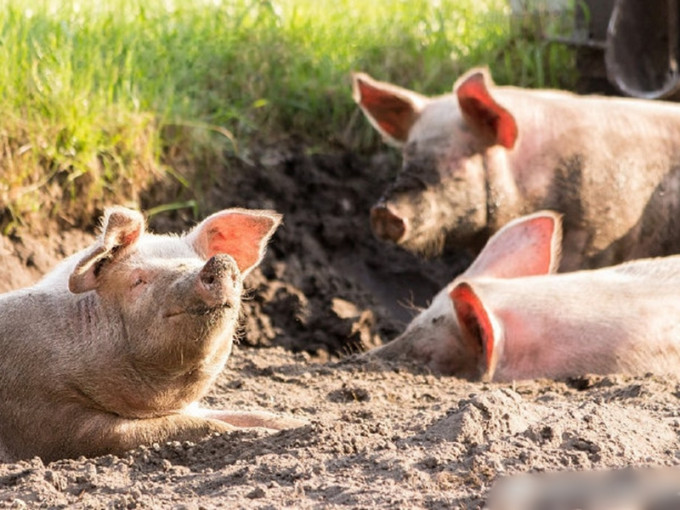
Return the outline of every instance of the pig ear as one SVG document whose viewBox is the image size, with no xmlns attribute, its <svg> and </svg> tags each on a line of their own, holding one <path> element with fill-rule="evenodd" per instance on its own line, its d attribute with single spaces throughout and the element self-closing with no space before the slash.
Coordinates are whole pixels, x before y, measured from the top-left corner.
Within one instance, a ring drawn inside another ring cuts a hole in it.
<svg viewBox="0 0 680 510">
<path fill-rule="evenodd" d="M 80 260 L 69 277 L 69 290 L 74 293 L 81 293 L 97 288 L 99 281 L 98 277 L 105 263 L 110 262 L 119 257 L 138 241 L 144 230 L 145 226 L 144 218 L 140 212 L 121 207 L 113 207 L 106 210 L 102 223 L 102 231 L 99 241 L 91 251 Z"/>
<path fill-rule="evenodd" d="M 488 71 L 476 68 L 459 79 L 455 87 L 460 107 L 464 117 L 475 129 L 494 143 L 510 149 L 514 147 L 518 134 L 518 129 L 515 119 L 511 113 L 495 101 L 491 95 L 487 85 L 492 80 L 488 76 Z"/>
<path fill-rule="evenodd" d="M 561 215 L 553 211 L 542 211 L 512 220 L 491 237 L 471 266 L 464 273 L 465 277 L 484 276 L 500 278 L 510 278 L 553 273 L 558 269 L 560 259 L 562 231 L 561 222 Z"/>
<path fill-rule="evenodd" d="M 428 98 L 409 90 L 387 83 L 378 81 L 363 73 L 353 73 L 353 97 L 371 123 L 380 133 L 387 142 L 395 146 L 400 147 L 407 141 L 409 132 L 426 103 Z"/>
<path fill-rule="evenodd" d="M 226 210 L 213 214 L 198 225 L 186 236 L 186 240 L 203 259 L 207 260 L 217 254 L 227 254 L 234 258 L 240 271 L 244 276 L 259 263 L 264 254 L 267 242 L 280 223 L 283 216 L 273 211 L 237 209 Z"/>
<path fill-rule="evenodd" d="M 492 380 L 496 368 L 498 355 L 498 348 L 500 337 L 500 330 L 495 319 L 491 313 L 485 306 L 471 285 L 462 281 L 451 290 L 450 295 L 463 338 L 464 342 L 468 344 L 469 348 L 479 356 L 479 363 L 481 379 L 487 381 Z"/>
</svg>

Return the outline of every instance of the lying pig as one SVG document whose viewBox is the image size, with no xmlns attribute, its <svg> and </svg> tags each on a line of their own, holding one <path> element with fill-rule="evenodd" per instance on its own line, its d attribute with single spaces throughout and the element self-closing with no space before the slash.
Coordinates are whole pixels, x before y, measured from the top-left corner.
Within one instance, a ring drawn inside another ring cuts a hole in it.
<svg viewBox="0 0 680 510">
<path fill-rule="evenodd" d="M 613 267 L 569 273 L 553 274 L 558 265 L 561 228 L 559 215 L 553 212 L 539 212 L 512 221 L 492 236 L 473 264 L 435 297 L 430 307 L 416 316 L 403 334 L 391 342 L 368 353 L 386 359 L 407 358 L 424 364 L 436 372 L 471 379 L 502 381 L 543 377 L 560 378 L 588 373 L 680 373 L 680 256 L 633 261 Z"/>
<path fill-rule="evenodd" d="M 94 245 L 68 258 L 34 286 L 0 295 L 0 458 L 4 461 L 39 456 L 46 461 L 60 458 L 123 452 L 139 445 L 172 440 L 196 440 L 212 432 L 221 432 L 244 426 L 277 429 L 302 424 L 297 420 L 262 412 L 235 412 L 201 409 L 195 404 L 209 389 L 229 357 L 240 308 L 243 279 L 261 260 L 267 241 L 281 221 L 276 212 L 229 209 L 210 216 L 184 236 L 147 234 L 141 213 L 116 206 L 106 212 L 100 237 Z"/>
<path fill-rule="evenodd" d="M 561 270 L 601 267 L 640 257 L 672 254 L 680 250 L 680 141 L 680 105 L 631 99 L 577 96 L 572 93 L 494 86 L 486 70 L 475 68 L 457 80 L 454 93 L 432 98 L 357 73 L 353 77 L 354 100 L 386 141 L 401 148 L 404 162 L 400 173 L 371 212 L 371 224 L 376 235 L 420 254 L 436 255 L 452 246 L 479 249 L 492 233 L 513 218 L 542 209 L 554 209 L 564 214 L 564 244 Z"/>
</svg>

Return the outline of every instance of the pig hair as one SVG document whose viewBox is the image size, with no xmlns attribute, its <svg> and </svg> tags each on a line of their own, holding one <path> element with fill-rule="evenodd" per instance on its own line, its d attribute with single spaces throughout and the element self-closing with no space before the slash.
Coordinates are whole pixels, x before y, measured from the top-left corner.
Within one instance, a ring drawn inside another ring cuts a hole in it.
<svg viewBox="0 0 680 510">
<path fill-rule="evenodd" d="M 419 255 L 425 258 L 433 258 L 442 254 L 445 246 L 446 238 L 446 234 L 444 230 L 440 230 L 436 233 L 431 235 L 423 242 L 416 245 L 412 245 L 407 241 L 403 246 L 410 251 L 414 251 Z"/>
</svg>

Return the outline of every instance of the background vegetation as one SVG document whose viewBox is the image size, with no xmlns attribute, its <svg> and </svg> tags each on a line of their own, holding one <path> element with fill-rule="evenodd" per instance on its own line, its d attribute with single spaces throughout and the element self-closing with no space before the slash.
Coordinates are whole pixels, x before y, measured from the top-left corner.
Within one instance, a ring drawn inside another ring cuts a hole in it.
<svg viewBox="0 0 680 510">
<path fill-rule="evenodd" d="M 462 71 L 474 65 L 488 64 L 497 83 L 530 86 L 570 87 L 574 80 L 573 56 L 566 47 L 548 43 L 541 35 L 552 28 L 545 19 L 520 26 L 511 24 L 506 0 L 374 0 L 370 3 L 345 0 L 6 0 L 0 14 L 0 223 L 5 233 L 29 221 L 53 216 L 72 223 L 90 220 L 92 211 L 106 202 L 135 200 L 141 190 L 156 180 L 171 177 L 191 189 L 194 170 L 218 171 L 229 154 L 240 154 L 259 143 L 292 137 L 314 150 L 331 150 L 339 145 L 363 152 L 375 148 L 377 139 L 366 123 L 356 122 L 357 111 L 350 94 L 350 72 L 356 69 L 425 93 L 445 93 Z"/>
</svg>

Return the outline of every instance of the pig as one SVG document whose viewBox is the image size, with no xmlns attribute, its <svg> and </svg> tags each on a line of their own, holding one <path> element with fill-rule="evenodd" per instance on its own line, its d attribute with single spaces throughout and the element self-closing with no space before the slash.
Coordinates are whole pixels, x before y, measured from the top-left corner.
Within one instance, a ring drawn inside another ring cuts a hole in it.
<svg viewBox="0 0 680 510">
<path fill-rule="evenodd" d="M 143 444 L 199 439 L 211 433 L 232 431 L 237 427 L 259 427 L 275 430 L 302 425 L 303 420 L 261 412 L 244 412 L 203 409 L 196 402 L 205 395 L 223 368 L 231 352 L 239 314 L 244 277 L 260 263 L 268 240 L 282 219 L 277 212 L 261 210 L 229 209 L 214 213 L 184 235 L 158 235 L 147 232 L 141 212 L 115 206 L 105 212 L 100 235 L 93 245 L 66 259 L 35 285 L 0 295 L 0 460 L 11 461 L 38 456 L 45 460 L 120 453 Z"/>
<path fill-rule="evenodd" d="M 353 73 L 353 97 L 367 118 L 388 143 L 401 149 L 403 164 L 396 178 L 370 212 L 370 221 L 376 237 L 392 242 L 418 255 L 435 256 L 463 248 L 476 254 L 492 233 L 512 219 L 544 208 L 564 213 L 564 238 L 561 271 L 602 267 L 633 259 L 674 254 L 680 247 L 680 105 L 646 100 L 584 96 L 553 90 L 534 90 L 494 85 L 486 69 L 476 67 L 456 80 L 454 92 L 433 98 L 377 80 L 363 73 Z"/>
<path fill-rule="evenodd" d="M 365 356 L 394 360 L 404 358 L 424 365 L 435 372 L 471 380 L 502 381 L 541 378 L 561 379 L 585 374 L 638 373 L 680 374 L 680 255 L 625 262 L 617 266 L 566 273 L 554 273 L 559 266 L 561 225 L 561 216 L 553 211 L 540 211 L 511 221 L 491 237 L 471 266 L 436 295 L 430 306 L 415 317 L 402 334 L 391 342 L 368 352 Z"/>
</svg>

